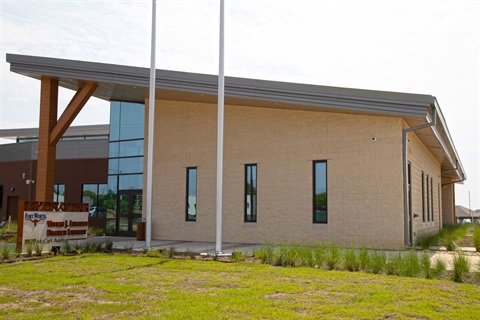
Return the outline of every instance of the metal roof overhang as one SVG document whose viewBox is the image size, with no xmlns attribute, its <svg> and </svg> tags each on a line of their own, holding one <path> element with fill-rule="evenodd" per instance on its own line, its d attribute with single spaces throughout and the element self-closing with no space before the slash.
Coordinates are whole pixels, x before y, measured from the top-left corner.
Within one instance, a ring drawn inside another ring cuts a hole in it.
<svg viewBox="0 0 480 320">
<path fill-rule="evenodd" d="M 426 95 L 343 88 L 230 77 L 225 78 L 225 103 L 231 105 L 245 105 L 259 107 L 308 110 L 377 115 L 402 117 L 410 127 L 426 123 L 435 108 L 440 116 L 436 127 L 415 131 L 419 138 L 442 165 L 442 177 L 445 182 L 465 179 L 465 174 L 435 97 Z M 149 69 L 145 68 L 101 63 L 11 54 L 7 54 L 7 60 L 10 64 L 11 71 L 40 80 L 43 75 L 58 78 L 59 86 L 76 91 L 89 81 L 98 83 L 98 87 L 93 96 L 108 101 L 123 101 L 144 103 L 148 97 Z M 210 103 L 217 103 L 217 94 L 218 76 L 163 70 L 156 70 L 156 97 L 167 100 L 190 101 Z"/>
</svg>

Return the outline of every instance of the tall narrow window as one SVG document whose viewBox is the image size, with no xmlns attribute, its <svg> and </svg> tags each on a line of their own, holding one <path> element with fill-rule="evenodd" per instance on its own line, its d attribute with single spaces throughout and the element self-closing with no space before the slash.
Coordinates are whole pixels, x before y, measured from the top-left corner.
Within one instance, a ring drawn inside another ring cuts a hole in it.
<svg viewBox="0 0 480 320">
<path fill-rule="evenodd" d="M 186 221 L 196 221 L 197 214 L 197 210 L 196 206 L 197 202 L 197 167 L 187 168 L 187 184 L 186 182 L 187 187 L 186 194 Z"/>
<path fill-rule="evenodd" d="M 430 222 L 430 194 L 429 175 L 426 175 L 426 185 L 427 203 L 427 221 Z"/>
<path fill-rule="evenodd" d="M 425 182 L 424 173 L 422 170 L 421 176 L 421 180 L 422 180 L 421 184 L 422 200 L 422 221 L 424 222 L 426 221 L 425 212 Z"/>
<path fill-rule="evenodd" d="M 257 164 L 246 164 L 245 167 L 245 205 L 244 203 L 245 209 L 245 222 L 257 222 Z"/>
<path fill-rule="evenodd" d="M 430 192 L 431 210 L 431 220 L 433 223 L 434 219 L 434 208 L 433 191 L 433 178 L 430 178 Z"/>
<path fill-rule="evenodd" d="M 313 223 L 327 223 L 327 161 L 314 161 L 313 164 Z"/>
</svg>

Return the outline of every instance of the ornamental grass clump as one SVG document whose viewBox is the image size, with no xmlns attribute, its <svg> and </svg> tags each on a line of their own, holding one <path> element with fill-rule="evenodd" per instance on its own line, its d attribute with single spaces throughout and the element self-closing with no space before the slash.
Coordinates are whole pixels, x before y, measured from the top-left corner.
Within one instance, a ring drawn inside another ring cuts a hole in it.
<svg viewBox="0 0 480 320">
<path fill-rule="evenodd" d="M 416 245 L 421 247 L 423 250 L 427 250 L 432 246 L 437 245 L 438 241 L 438 238 L 436 234 L 428 233 L 424 234 L 422 234 L 417 237 L 416 241 Z"/>
<path fill-rule="evenodd" d="M 378 274 L 382 273 L 386 268 L 387 266 L 387 257 L 385 252 L 381 251 L 374 251 L 370 253 L 369 261 L 369 265 L 368 269 L 371 273 Z"/>
<path fill-rule="evenodd" d="M 473 242 L 477 252 L 480 252 L 480 226 L 478 225 L 477 225 L 474 230 L 473 237 Z"/>
<path fill-rule="evenodd" d="M 438 258 L 433 268 L 433 277 L 437 279 L 440 279 L 445 274 L 446 270 L 446 263 L 442 260 Z"/>
<path fill-rule="evenodd" d="M 340 265 L 341 259 L 341 253 L 340 249 L 337 245 L 333 244 L 327 248 L 325 256 L 325 262 L 328 269 L 331 270 L 337 269 Z"/>
<path fill-rule="evenodd" d="M 263 245 L 265 246 L 262 246 L 258 249 L 254 251 L 254 257 L 259 259 L 262 263 L 268 264 L 272 264 L 274 252 L 272 246 L 268 245 Z"/>
<path fill-rule="evenodd" d="M 361 248 L 358 254 L 358 258 L 359 266 L 360 270 L 367 271 L 370 263 L 370 255 L 368 251 L 364 246 L 363 248 Z"/>
<path fill-rule="evenodd" d="M 282 245 L 279 250 L 274 251 L 278 254 L 276 254 L 275 265 L 279 266 L 288 267 L 297 267 L 303 265 L 300 253 L 298 247 L 293 245 Z"/>
<path fill-rule="evenodd" d="M 351 248 L 344 251 L 343 260 L 343 265 L 345 269 L 352 272 L 360 270 L 359 269 L 359 262 L 355 249 Z"/>
<path fill-rule="evenodd" d="M 32 257 L 33 255 L 33 246 L 31 242 L 28 242 L 25 246 L 26 253 L 27 257 Z"/>
<path fill-rule="evenodd" d="M 60 249 L 60 250 L 62 254 L 70 254 L 72 252 L 72 248 L 70 243 L 67 241 L 65 241 L 62 245 Z"/>
<path fill-rule="evenodd" d="M 231 261 L 234 262 L 242 262 L 246 260 L 248 256 L 249 255 L 245 252 L 241 251 L 233 250 L 231 257 Z"/>
<path fill-rule="evenodd" d="M 457 253 L 453 258 L 453 265 L 452 280 L 455 282 L 464 282 L 466 278 L 470 271 L 470 262 L 466 256 L 462 253 Z"/>
<path fill-rule="evenodd" d="M 403 266 L 403 257 L 401 253 L 402 252 L 397 252 L 394 256 L 389 259 L 386 264 L 386 273 L 389 275 L 397 275 L 397 276 L 401 275 Z"/>
<path fill-rule="evenodd" d="M 420 272 L 420 266 L 418 257 L 416 253 L 415 252 L 411 252 L 407 254 L 406 255 L 402 260 L 403 261 L 401 273 L 400 275 L 408 277 L 416 277 Z"/>
<path fill-rule="evenodd" d="M 312 260 L 313 267 L 320 268 L 321 268 L 324 266 L 325 260 L 325 254 L 326 250 L 325 246 L 321 245 L 320 246 L 316 246 L 311 250 L 312 254 L 312 256 L 313 262 Z"/>
<path fill-rule="evenodd" d="M 33 250 L 35 251 L 35 255 L 37 256 L 41 256 L 43 251 L 43 244 L 38 241 L 33 245 Z"/>
<path fill-rule="evenodd" d="M 3 258 L 4 259 L 10 259 L 12 257 L 13 251 L 8 244 L 4 243 L 1 248 L 0 251 Z"/>
</svg>

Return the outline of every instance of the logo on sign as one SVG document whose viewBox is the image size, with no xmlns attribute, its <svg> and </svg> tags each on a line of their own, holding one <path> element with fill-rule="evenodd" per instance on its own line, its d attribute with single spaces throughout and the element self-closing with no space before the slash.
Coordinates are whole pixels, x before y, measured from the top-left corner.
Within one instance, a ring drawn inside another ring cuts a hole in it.
<svg viewBox="0 0 480 320">
<path fill-rule="evenodd" d="M 35 228 L 37 224 L 37 223 L 48 218 L 46 214 L 36 213 L 25 213 L 24 220 L 28 220 L 33 222 Z"/>
</svg>

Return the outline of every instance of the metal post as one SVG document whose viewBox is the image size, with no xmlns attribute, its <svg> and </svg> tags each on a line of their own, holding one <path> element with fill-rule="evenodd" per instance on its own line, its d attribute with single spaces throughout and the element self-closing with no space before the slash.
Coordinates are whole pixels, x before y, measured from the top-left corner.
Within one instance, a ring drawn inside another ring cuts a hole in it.
<svg viewBox="0 0 480 320">
<path fill-rule="evenodd" d="M 469 212 L 472 224 L 473 223 L 474 223 L 473 217 L 471 209 L 470 193 L 470 191 L 468 191 L 469 201 Z"/>
<path fill-rule="evenodd" d="M 149 99 L 148 131 L 147 161 L 147 186 L 146 195 L 147 199 L 146 218 L 146 236 L 145 249 L 149 249 L 151 245 L 151 237 L 152 203 L 152 186 L 153 164 L 153 151 L 154 129 L 155 101 L 155 62 L 156 30 L 156 0 L 152 0 L 152 26 L 151 49 L 151 57 Z"/>
<path fill-rule="evenodd" d="M 219 66 L 218 89 L 218 118 L 217 122 L 218 126 L 217 133 L 217 164 L 216 209 L 216 252 L 221 254 L 222 248 L 222 207 L 223 185 L 223 146 L 224 124 L 224 0 L 220 0 L 220 28 L 219 51 Z"/>
</svg>

